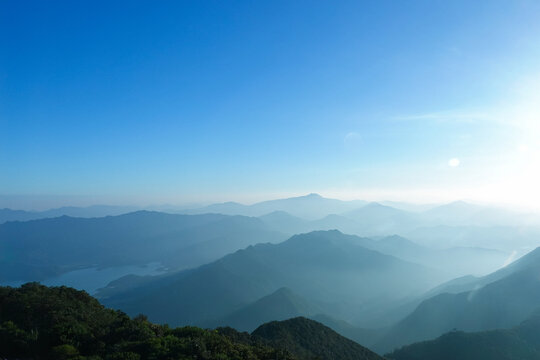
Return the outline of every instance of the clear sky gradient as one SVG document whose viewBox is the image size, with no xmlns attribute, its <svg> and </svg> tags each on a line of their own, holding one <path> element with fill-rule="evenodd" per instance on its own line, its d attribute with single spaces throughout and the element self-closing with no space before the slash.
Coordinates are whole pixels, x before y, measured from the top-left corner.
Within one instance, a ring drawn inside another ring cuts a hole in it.
<svg viewBox="0 0 540 360">
<path fill-rule="evenodd" d="M 35 199 L 34 207 L 99 203 L 148 204 L 235 200 L 249 202 L 267 198 L 315 192 L 339 198 L 390 199 L 422 202 L 461 199 L 536 206 L 540 201 L 540 1 L 456 1 L 131 1 L 92 1 L 5 1 L 0 4 L 0 201 L 17 208 L 17 199 Z"/>
</svg>

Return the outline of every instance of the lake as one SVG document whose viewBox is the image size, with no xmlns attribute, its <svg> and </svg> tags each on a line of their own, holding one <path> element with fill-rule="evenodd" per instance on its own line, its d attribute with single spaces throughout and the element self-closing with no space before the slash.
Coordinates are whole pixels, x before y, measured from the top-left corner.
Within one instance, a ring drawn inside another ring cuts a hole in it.
<svg viewBox="0 0 540 360">
<path fill-rule="evenodd" d="M 156 262 L 144 265 L 136 266 L 132 265 L 128 266 L 101 268 L 96 267 L 76 270 L 51 278 L 41 281 L 42 285 L 53 286 L 61 286 L 63 285 L 86 291 L 90 294 L 95 294 L 97 290 L 106 286 L 112 281 L 127 275 L 137 275 L 141 276 L 148 275 L 157 275 L 165 273 L 160 263 Z M 2 284 L 15 287 L 27 282 L 28 281 L 15 281 Z"/>
</svg>

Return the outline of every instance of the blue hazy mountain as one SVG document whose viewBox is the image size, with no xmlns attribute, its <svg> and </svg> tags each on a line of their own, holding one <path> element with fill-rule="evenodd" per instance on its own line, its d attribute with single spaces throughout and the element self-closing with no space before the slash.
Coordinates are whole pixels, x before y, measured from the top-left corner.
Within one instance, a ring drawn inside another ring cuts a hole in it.
<svg viewBox="0 0 540 360">
<path fill-rule="evenodd" d="M 185 213 L 193 214 L 212 213 L 217 213 L 235 215 L 256 216 L 260 216 L 277 211 L 284 211 L 294 216 L 312 220 L 321 218 L 329 214 L 343 213 L 362 206 L 367 203 L 361 200 L 345 201 L 325 198 L 317 194 L 312 193 L 304 196 L 264 201 L 250 205 L 243 205 L 238 203 L 230 202 L 215 204 L 196 209 L 186 210 Z"/>
<path fill-rule="evenodd" d="M 301 316 L 317 321 L 329 327 L 341 335 L 361 344 L 373 344 L 384 332 L 380 329 L 365 329 L 357 327 L 345 321 L 323 314 L 323 309 L 297 294 L 292 290 L 288 288 L 281 288 L 276 291 L 240 309 L 217 321 L 210 322 L 204 327 L 229 326 L 241 331 L 246 331 L 251 332 L 261 325 L 271 321 L 279 321 Z"/>
<path fill-rule="evenodd" d="M 398 209 L 378 203 L 373 202 L 352 211 L 347 212 L 341 215 L 347 218 L 354 220 L 362 231 L 367 234 L 392 234 L 402 232 L 409 229 L 413 229 L 421 224 L 421 219 L 418 214 Z"/>
<path fill-rule="evenodd" d="M 507 251 L 493 250 L 488 248 L 472 247 L 453 247 L 434 249 L 430 247 L 421 245 L 400 236 L 393 235 L 374 238 L 361 237 L 356 239 L 357 243 L 365 247 L 412 262 L 420 264 L 443 271 L 451 279 L 469 274 L 484 275 L 494 271 L 503 266 L 513 252 Z M 259 217 L 263 222 L 276 231 L 280 229 L 287 233 L 293 233 L 337 229 L 346 233 L 352 233 L 361 232 L 359 223 L 344 216 L 336 215 L 329 215 L 319 220 L 309 221 L 295 217 L 285 212 L 275 212 Z M 384 209 L 383 212 L 387 212 L 387 208 L 372 203 L 368 208 Z M 390 209 L 390 213 L 401 214 L 400 210 L 395 211 Z M 371 217 L 371 221 L 377 222 Z"/>
<path fill-rule="evenodd" d="M 14 210 L 5 208 L 0 210 L 0 224 L 10 221 L 24 221 L 47 218 L 51 218 L 63 216 L 80 217 L 88 218 L 91 217 L 99 217 L 119 215 L 137 210 L 137 208 L 129 206 L 94 205 L 87 207 L 63 207 L 51 209 L 43 211 L 36 211 Z"/>
<path fill-rule="evenodd" d="M 539 219 L 537 214 L 517 212 L 502 208 L 491 206 L 487 206 L 474 204 L 463 201 L 457 201 L 434 207 L 421 213 L 426 222 L 433 224 L 442 224 L 452 226 L 462 226 L 466 225 L 473 226 L 516 226 L 539 225 Z"/>
<path fill-rule="evenodd" d="M 284 240 L 285 236 L 270 229 L 259 219 L 239 216 L 213 215 L 179 215 L 145 211 L 141 211 L 122 215 L 99 218 L 75 218 L 66 216 L 22 222 L 10 222 L 0 225 L 0 281 L 27 280 L 41 280 L 77 269 L 89 267 L 110 267 L 158 262 L 172 269 L 188 268 L 198 266 L 223 256 L 228 253 L 258 242 L 276 242 Z"/>
<path fill-rule="evenodd" d="M 487 276 L 479 278 L 465 278 L 451 285 L 470 290 L 454 293 L 441 293 L 424 301 L 410 314 L 393 327 L 376 348 L 383 351 L 389 351 L 399 346 L 422 340 L 432 339 L 453 329 L 468 331 L 477 331 L 501 328 L 508 328 L 516 325 L 523 321 L 540 306 L 540 247 L 512 264 Z"/>
<path fill-rule="evenodd" d="M 318 306 L 311 303 L 306 299 L 295 293 L 289 288 L 283 287 L 270 294 L 265 296 L 246 306 L 212 323 L 208 327 L 229 326 L 241 331 L 246 331 L 251 332 L 264 323 L 272 321 L 278 321 L 301 316 L 306 317 L 311 317 L 324 311 Z"/>
<path fill-rule="evenodd" d="M 319 307 L 327 314 L 339 318 L 360 319 L 375 308 L 382 309 L 391 306 L 396 302 L 427 290 L 440 282 L 441 276 L 434 270 L 365 248 L 357 244 L 358 237 L 345 235 L 337 231 L 320 231 L 295 236 L 279 244 L 261 244 L 238 251 L 219 260 L 199 268 L 155 280 L 119 293 L 108 292 L 107 298 L 101 298 L 104 303 L 132 314 L 145 313 L 155 321 L 176 324 L 196 324 L 222 318 L 283 287 L 287 287 Z"/>
<path fill-rule="evenodd" d="M 492 250 L 487 243 L 485 247 L 449 246 L 438 246 L 434 248 L 428 246 L 424 246 L 400 236 L 393 235 L 374 238 L 358 238 L 357 242 L 362 241 L 361 245 L 371 249 L 409 261 L 432 267 L 447 273 L 449 279 L 470 274 L 483 275 L 494 271 L 502 267 L 512 254 L 511 250 Z M 354 220 L 345 216 L 332 214 L 318 220 L 309 221 L 291 215 L 282 211 L 278 211 L 259 217 L 267 225 L 272 229 L 290 234 L 313 231 L 337 229 L 348 234 L 379 233 L 391 232 L 390 228 L 381 224 L 390 224 L 405 223 L 408 218 L 417 216 L 403 211 L 372 203 L 350 213 L 362 220 Z M 494 233 L 488 228 L 484 231 Z M 388 231 L 381 231 L 386 227 Z"/>
<path fill-rule="evenodd" d="M 452 247 L 445 249 L 435 249 L 420 245 L 398 235 L 394 235 L 370 240 L 365 239 L 362 245 L 368 248 L 412 262 L 424 265 L 442 271 L 452 278 L 466 274 L 475 274 L 482 275 L 500 269 L 508 258 L 510 254 L 505 252 L 489 249 L 469 247 Z"/>
<path fill-rule="evenodd" d="M 401 234 L 417 243 L 430 247 L 437 248 L 462 247 L 474 247 L 494 249 L 511 253 L 515 251 L 518 257 L 535 248 L 539 245 L 540 232 L 540 228 L 536 226 L 504 226 L 500 225 L 488 226 L 459 226 L 438 225 L 434 226 L 423 226 Z"/>
</svg>

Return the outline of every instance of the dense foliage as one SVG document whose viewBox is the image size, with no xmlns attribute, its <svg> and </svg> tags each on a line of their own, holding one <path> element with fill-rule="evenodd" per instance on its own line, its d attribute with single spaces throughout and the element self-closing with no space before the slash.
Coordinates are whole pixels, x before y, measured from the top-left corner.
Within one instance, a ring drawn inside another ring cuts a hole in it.
<svg viewBox="0 0 540 360">
<path fill-rule="evenodd" d="M 262 338 L 269 344 L 276 347 L 285 349 L 297 355 L 301 358 L 310 359 L 373 360 L 378 360 L 382 358 L 368 349 L 338 334 L 331 329 L 318 322 L 302 317 L 295 318 L 283 321 L 274 321 L 262 325 L 253 332 L 252 336 L 256 338 Z"/>
<path fill-rule="evenodd" d="M 171 328 L 150 323 L 143 315 L 132 319 L 122 312 L 107 309 L 86 293 L 66 287 L 46 287 L 33 282 L 18 288 L 0 287 L 0 358 L 59 359 L 91 360 L 108 359 L 112 360 L 177 359 L 290 359 L 294 358 L 286 351 L 270 347 L 251 340 L 249 334 L 241 334 L 232 329 L 222 330 L 205 330 L 194 327 Z"/>
</svg>

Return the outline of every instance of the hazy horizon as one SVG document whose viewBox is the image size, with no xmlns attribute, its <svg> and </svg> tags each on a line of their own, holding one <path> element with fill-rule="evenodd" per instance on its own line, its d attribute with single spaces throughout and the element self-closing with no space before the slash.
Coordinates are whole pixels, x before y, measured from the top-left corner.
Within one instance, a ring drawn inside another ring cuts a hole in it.
<svg viewBox="0 0 540 360">
<path fill-rule="evenodd" d="M 34 211 L 42 211 L 66 207 L 85 208 L 99 206 L 124 207 L 129 210 L 148 210 L 163 211 L 172 210 L 176 211 L 202 208 L 212 205 L 230 203 L 235 203 L 248 206 L 267 201 L 304 197 L 315 195 L 327 199 L 332 199 L 344 201 L 364 201 L 368 203 L 379 203 L 391 206 L 399 204 L 417 206 L 421 209 L 427 209 L 438 206 L 460 202 L 476 205 L 522 212 L 539 213 L 539 208 L 504 203 L 476 201 L 471 199 L 457 198 L 453 199 L 440 198 L 436 201 L 416 201 L 412 199 L 398 197 L 394 198 L 386 198 L 369 196 L 363 197 L 341 197 L 314 192 L 277 195 L 273 197 L 241 198 L 239 200 L 228 198 L 195 202 L 186 201 L 152 202 L 139 202 L 126 200 L 114 202 L 109 202 L 104 198 L 102 202 L 94 197 L 30 196 L 0 196 L 0 209 L 4 208 L 13 210 Z"/>
</svg>

